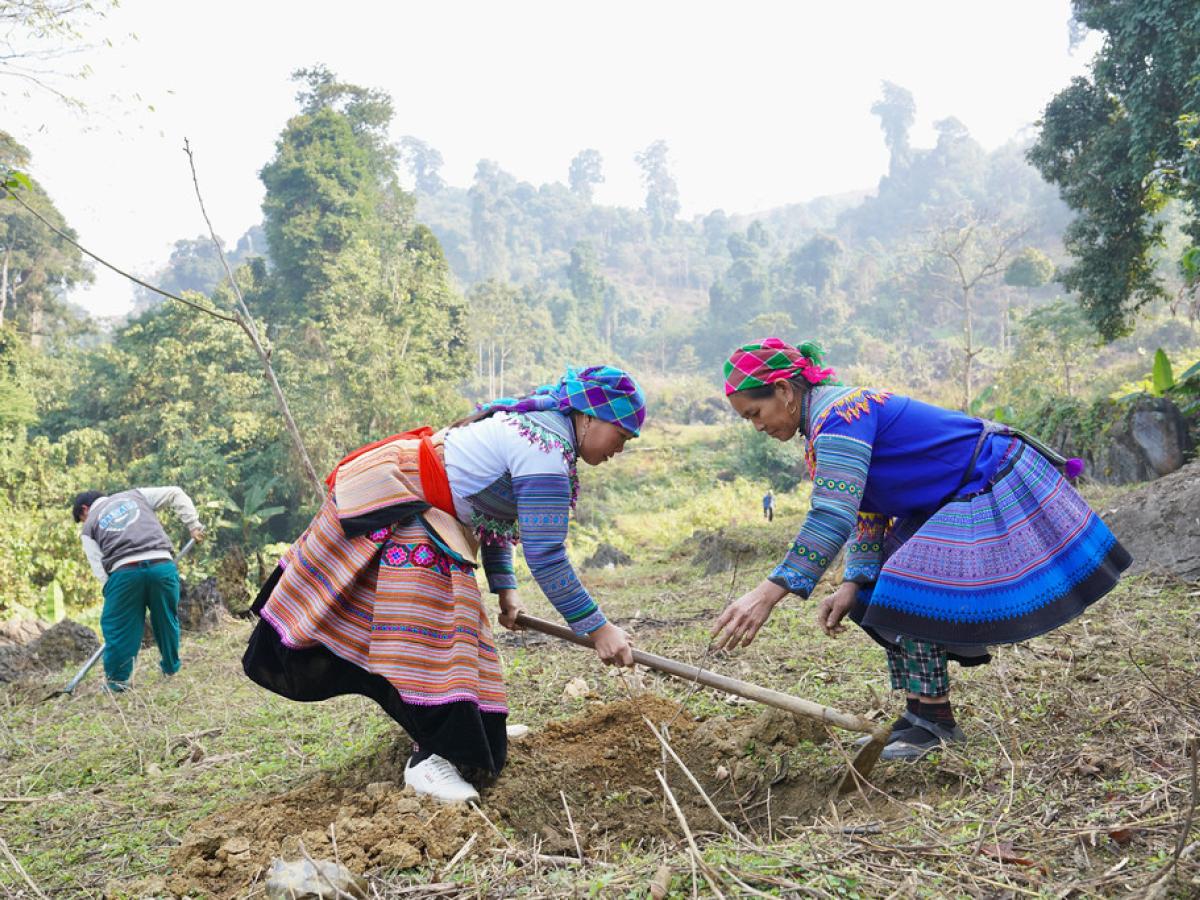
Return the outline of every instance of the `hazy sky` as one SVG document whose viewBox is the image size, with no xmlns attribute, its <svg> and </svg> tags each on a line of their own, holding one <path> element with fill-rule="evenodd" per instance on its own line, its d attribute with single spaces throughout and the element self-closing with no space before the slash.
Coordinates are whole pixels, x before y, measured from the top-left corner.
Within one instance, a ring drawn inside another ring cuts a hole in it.
<svg viewBox="0 0 1200 900">
<path fill-rule="evenodd" d="M 296 108 L 291 70 L 322 61 L 346 81 L 390 91 L 396 103 L 395 138 L 411 133 L 441 150 L 449 183 L 467 186 L 479 158 L 491 158 L 522 180 L 565 180 L 569 160 L 581 148 L 594 147 L 604 156 L 607 181 L 597 192 L 599 202 L 640 206 L 643 197 L 633 154 L 659 137 L 667 141 L 686 216 L 718 208 L 744 212 L 875 185 L 888 164 L 878 120 L 868 112 L 884 78 L 908 87 L 918 103 L 914 145 L 932 144 L 932 122 L 954 114 L 988 149 L 1003 143 L 1036 120 L 1048 99 L 1085 67 L 1096 47 L 1094 39 L 1069 52 L 1069 0 L 893 0 L 758 2 L 572 2 L 358 2 L 126 0 L 88 35 L 99 46 L 61 65 L 89 65 L 91 77 L 66 87 L 89 104 L 86 113 L 74 113 L 43 92 L 22 98 L 7 83 L 0 125 L 33 151 L 33 170 L 88 247 L 145 274 L 164 264 L 174 241 L 203 231 L 181 144 L 190 137 L 217 232 L 230 243 L 261 217 L 259 170 L 273 155 L 275 138 Z M 96 285 L 72 298 L 98 315 L 124 312 L 132 300 L 128 284 L 98 272 Z"/>
</svg>

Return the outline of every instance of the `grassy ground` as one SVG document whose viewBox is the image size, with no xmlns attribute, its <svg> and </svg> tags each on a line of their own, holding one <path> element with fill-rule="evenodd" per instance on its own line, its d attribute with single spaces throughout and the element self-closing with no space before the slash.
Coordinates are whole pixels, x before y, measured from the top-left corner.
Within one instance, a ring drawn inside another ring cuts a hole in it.
<svg viewBox="0 0 1200 900">
<path fill-rule="evenodd" d="M 690 850 L 669 806 L 661 809 L 661 824 L 676 837 L 613 848 L 583 866 L 525 865 L 481 850 L 468 853 L 453 865 L 375 874 L 371 889 L 379 896 L 647 896 L 659 865 L 667 864 L 672 895 L 886 897 L 887 896 L 1042 897 L 1200 894 L 1196 824 L 1183 831 L 1196 802 L 1189 740 L 1200 731 L 1200 693 L 1196 686 L 1199 589 L 1149 580 L 1129 580 L 1070 626 L 1018 647 L 1001 648 L 993 665 L 960 673 L 956 668 L 955 698 L 971 740 L 920 764 L 879 764 L 864 791 L 838 801 L 790 808 L 770 801 L 772 777 L 760 779 L 768 795 L 763 807 L 727 813 L 748 837 L 740 844 L 706 822 L 694 822 L 699 859 Z M 119 896 L 165 870 L 169 854 L 193 821 L 242 799 L 276 795 L 320 773 L 340 772 L 394 741 L 395 727 L 369 701 L 349 697 L 312 705 L 284 702 L 247 682 L 238 667 L 249 624 L 233 621 L 212 635 L 186 640 L 183 671 L 165 680 L 154 671 L 152 650 L 144 658 L 132 694 L 114 697 L 99 692 L 95 675 L 73 698 L 37 703 L 40 693 L 0 692 L 0 836 L 28 877 L 0 858 L 0 886 L 9 896 Z M 712 429 L 674 436 L 662 442 L 676 446 L 627 455 L 591 486 L 613 512 L 596 509 L 575 554 L 581 559 L 600 540 L 617 540 L 636 560 L 634 566 L 584 573 L 609 615 L 633 633 L 639 646 L 833 706 L 884 718 L 895 714 L 881 652 L 860 633 L 823 637 L 811 624 L 812 604 L 794 601 L 780 607 L 756 644 L 734 655 L 706 655 L 708 622 L 729 598 L 754 585 L 800 524 L 803 495 L 780 497 L 780 515 L 770 527 L 759 518 L 759 486 L 715 479 L 724 464 Z M 513 718 L 536 728 L 628 696 L 633 689 L 589 654 L 533 635 L 503 638 Z M 819 794 L 839 775 L 843 746 L 820 735 L 788 744 L 745 741 L 737 759 L 761 775 L 775 773 L 776 799 L 791 783 L 811 781 Z M 722 695 L 647 674 L 644 687 L 683 702 L 698 717 L 748 722 L 759 709 L 731 703 Z M 732 522 L 724 537 L 742 550 L 735 567 L 705 575 L 712 548 L 699 558 L 692 532 Z M 658 494 L 644 497 L 623 486 L 616 475 L 657 483 Z M 517 850 L 532 851 L 537 840 L 516 825 L 504 829 Z M 552 611 L 532 590 L 524 592 L 529 611 L 549 617 Z M 570 699 L 563 688 L 583 677 L 592 695 Z M 688 476 L 671 483 L 664 476 L 684 462 Z M 692 789 L 673 770 L 676 792 Z"/>
</svg>

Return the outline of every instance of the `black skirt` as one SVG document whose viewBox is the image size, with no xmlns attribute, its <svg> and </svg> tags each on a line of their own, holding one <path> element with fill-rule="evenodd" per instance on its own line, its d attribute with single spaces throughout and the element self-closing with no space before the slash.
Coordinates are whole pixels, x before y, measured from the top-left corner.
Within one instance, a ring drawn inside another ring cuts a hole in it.
<svg viewBox="0 0 1200 900">
<path fill-rule="evenodd" d="M 300 702 L 315 702 L 342 695 L 357 694 L 374 700 L 420 747 L 449 760 L 461 769 L 470 767 L 496 776 L 503 768 L 507 755 L 506 713 L 481 712 L 475 704 L 465 701 L 429 706 L 407 703 L 383 676 L 369 672 L 337 656 L 324 646 L 296 649 L 286 647 L 271 624 L 260 618 L 242 659 L 244 673 L 257 684 L 283 697 Z M 269 598 L 282 573 L 277 567 L 259 592 L 252 609 L 257 615 Z"/>
</svg>

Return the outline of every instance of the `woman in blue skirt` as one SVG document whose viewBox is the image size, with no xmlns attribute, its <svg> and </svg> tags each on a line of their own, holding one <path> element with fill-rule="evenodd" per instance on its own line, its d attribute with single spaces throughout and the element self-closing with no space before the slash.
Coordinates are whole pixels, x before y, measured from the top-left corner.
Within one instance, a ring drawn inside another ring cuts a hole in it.
<svg viewBox="0 0 1200 900">
<path fill-rule="evenodd" d="M 892 687 L 906 692 L 906 710 L 895 723 L 884 759 L 917 759 L 943 743 L 964 740 L 951 709 L 948 659 L 966 666 L 990 662 L 988 646 L 1026 640 L 1064 624 L 1112 589 L 1132 558 L 1069 483 L 1082 467 L 1009 428 L 884 391 L 842 386 L 822 363 L 820 346 L 808 342 L 795 347 L 775 337 L 738 348 L 725 363 L 725 392 L 735 412 L 780 442 L 803 433 L 813 487 L 811 509 L 788 554 L 767 579 L 728 607 L 713 626 L 717 649 L 749 645 L 777 603 L 790 593 L 808 597 L 839 550 L 847 544 L 842 585 L 818 604 L 817 622 L 828 635 L 838 634 L 847 614 L 886 650 Z"/>
</svg>

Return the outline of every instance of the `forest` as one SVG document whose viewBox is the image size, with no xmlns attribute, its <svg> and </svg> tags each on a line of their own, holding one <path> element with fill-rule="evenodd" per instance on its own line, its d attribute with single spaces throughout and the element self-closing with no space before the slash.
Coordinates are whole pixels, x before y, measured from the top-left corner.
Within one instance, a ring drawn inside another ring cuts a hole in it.
<svg viewBox="0 0 1200 900">
<path fill-rule="evenodd" d="M 262 216 L 239 235 L 177 234 L 168 262 L 129 281 L 130 312 L 98 317 L 72 299 L 104 266 L 131 267 L 83 241 L 43 179 L 21 122 L 0 120 L 0 520 L 0 621 L 100 623 L 103 598 L 70 513 L 77 493 L 182 485 L 209 532 L 182 568 L 188 585 L 214 578 L 228 614 L 243 617 L 264 579 L 321 506 L 324 476 L 354 448 L 421 425 L 443 426 L 497 397 L 516 397 L 559 378 L 565 365 L 613 364 L 635 374 L 645 392 L 647 429 L 615 472 L 584 470 L 568 551 L 577 564 L 600 550 L 633 556 L 634 569 L 594 568 L 586 578 L 653 647 L 699 662 L 704 618 L 751 585 L 746 566 L 779 557 L 801 523 L 811 489 L 801 446 L 767 441 L 739 421 L 722 394 L 722 363 L 733 347 L 770 335 L 819 344 L 845 384 L 881 388 L 1022 429 L 1089 466 L 1089 502 L 1103 513 L 1165 475 L 1179 498 L 1200 483 L 1193 459 L 1200 419 L 1200 13 L 1188 3 L 1072 1 L 1075 23 L 1104 38 L 1087 76 L 1062 84 L 1034 124 L 989 150 L 953 115 L 936 121 L 931 145 L 913 137 L 922 97 L 885 79 L 869 109 L 889 162 L 878 182 L 788 205 L 687 214 L 669 139 L 650 138 L 634 157 L 645 193 L 641 207 L 605 205 L 596 198 L 610 161 L 588 146 L 561 162 L 561 181 L 525 182 L 485 154 L 468 184 L 449 183 L 440 149 L 405 123 L 405 99 L 305 58 L 290 75 L 295 101 L 268 157 L 257 160 Z M 543 828 L 527 847 L 522 823 L 505 812 L 499 830 L 467 815 L 452 820 L 453 849 L 419 845 L 424 885 L 458 884 L 416 896 L 484 896 L 497 854 L 523 872 L 507 895 L 691 896 L 892 896 L 902 876 L 882 877 L 891 817 L 906 864 L 949 880 L 895 896 L 1111 896 L 1152 885 L 1185 897 L 1197 884 L 1190 819 L 1176 846 L 1173 822 L 1196 799 L 1195 736 L 1106 768 L 1100 737 L 1082 750 L 1069 742 L 1070 723 L 1106 717 L 1137 739 L 1195 721 L 1193 579 L 1138 582 L 1114 601 L 1121 613 L 1056 645 L 1040 639 L 968 690 L 1001 730 L 1028 712 L 996 685 L 1063 677 L 1065 688 L 1032 701 L 1062 714 L 1033 740 L 999 736 L 987 754 L 956 756 L 940 776 L 899 775 L 885 785 L 900 805 L 847 812 L 843 824 L 766 759 L 783 737 L 700 732 L 729 705 L 678 686 L 659 691 L 698 715 L 675 726 L 688 760 L 727 770 L 705 747 L 741 741 L 736 774 L 761 787 L 766 806 L 735 820 L 754 833 L 751 850 L 706 819 L 702 848 L 647 843 L 661 823 L 580 836 L 557 819 L 568 799 L 527 812 Z M 35 852 L 35 811 L 21 806 L 22 821 L 7 839 L 34 881 L 0 861 L 0 880 L 9 895 L 52 896 L 120 896 L 133 879 L 191 871 L 197 896 L 242 896 L 252 869 L 187 869 L 200 839 L 123 831 L 120 866 L 103 850 L 62 876 L 69 808 L 54 808 L 58 851 Z M 564 651 L 538 659 L 538 644 L 507 644 L 506 666 L 528 721 L 552 730 L 566 713 L 588 714 L 587 729 L 617 728 L 596 701 L 622 702 L 628 688 Z M 308 779 L 336 771 L 384 783 L 386 724 L 342 707 L 297 718 L 296 770 Z M 19 692 L 9 695 L 3 759 L 16 767 L 3 793 L 64 797 L 90 783 L 148 777 L 146 761 L 90 761 L 89 776 L 40 784 L 21 748 L 63 740 L 83 754 L 92 727 L 58 722 L 46 733 Z M 883 708 L 836 673 L 866 668 L 867 646 L 797 674 L 782 633 L 738 672 L 837 705 Z M 37 0 L 0 10 L 12 55 L 0 55 L 0 79 L 21 64 L 20 35 L 82 40 L 82 4 Z M 205 794 L 219 770 L 195 759 L 146 788 L 145 798 L 180 830 L 216 810 Z M 577 798 L 576 818 L 599 822 L 625 802 L 648 822 L 661 811 L 654 779 Z M 301 788 L 271 767 L 224 784 L 217 799 L 251 822 L 261 794 Z M 1144 684 L 1123 654 L 1152 619 L 1180 649 Z M 198 650 L 207 677 L 232 679 L 246 622 L 236 617 Z M 1045 802 L 1012 772 L 1038 772 L 1037 742 L 1083 784 Z M 841 763 L 823 736 L 787 731 L 797 773 Z M 1143 417 L 1181 422 L 1170 440 L 1188 478 L 1157 467 Z M 201 746 L 140 700 L 138 727 L 163 730 L 167 758 Z M 504 796 L 515 810 L 554 755 L 538 743 Z M 1182 705 L 1169 726 L 1122 714 L 1174 690 Z M 188 733 L 207 734 L 222 699 L 200 687 Z M 1090 849 L 1050 822 L 1053 806 L 1090 823 Z M 401 872 L 404 857 L 347 850 L 360 869 Z M 250 757 L 255 738 L 226 723 L 229 745 L 202 753 Z M 1013 832 L 987 830 L 999 821 L 981 800 L 1010 794 Z M 784 532 L 757 521 L 758 496 L 776 491 Z M 190 767 L 186 804 L 170 805 L 168 779 Z M 402 897 L 411 886 L 381 874 L 370 896 Z M 942 856 L 924 854 L 935 841 L 916 806 L 935 809 Z M 771 783 L 795 830 L 771 818 Z M 708 563 L 703 546 L 732 556 L 732 569 Z M 1078 694 L 1112 677 L 1105 701 Z M 956 823 L 955 789 L 974 788 Z M 536 678 L 556 679 L 552 697 L 534 691 Z M 1053 833 L 1038 856 L 1038 818 Z M 1044 673 L 1068 654 L 1070 675 Z M 675 872 L 655 894 L 660 862 Z M 321 741 L 332 732 L 346 736 L 335 752 Z M 557 682 L 585 679 L 574 697 Z M 1200 540 L 1181 526 L 1178 543 Z"/>
</svg>

